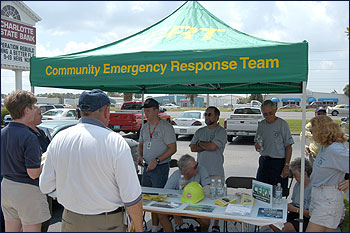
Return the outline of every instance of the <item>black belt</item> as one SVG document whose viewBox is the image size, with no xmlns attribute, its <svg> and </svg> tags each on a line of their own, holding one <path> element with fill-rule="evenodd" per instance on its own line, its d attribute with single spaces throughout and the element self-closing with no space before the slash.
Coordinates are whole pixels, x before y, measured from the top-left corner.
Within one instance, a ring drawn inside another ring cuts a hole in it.
<svg viewBox="0 0 350 233">
<path fill-rule="evenodd" d="M 100 215 L 106 215 L 115 214 L 123 211 L 123 207 L 121 207 L 117 208 L 117 209 L 110 212 L 108 212 L 97 214 Z"/>
<path fill-rule="evenodd" d="M 263 159 L 268 160 L 285 160 L 285 158 L 273 158 L 269 156 L 261 156 Z"/>
</svg>

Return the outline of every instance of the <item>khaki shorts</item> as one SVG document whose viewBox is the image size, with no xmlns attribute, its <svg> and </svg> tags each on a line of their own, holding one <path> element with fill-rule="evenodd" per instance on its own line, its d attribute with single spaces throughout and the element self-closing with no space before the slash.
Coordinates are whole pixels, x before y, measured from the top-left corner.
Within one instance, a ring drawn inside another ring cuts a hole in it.
<svg viewBox="0 0 350 233">
<path fill-rule="evenodd" d="M 310 217 L 310 222 L 319 225 L 332 229 L 336 229 L 338 227 L 341 218 L 343 214 L 344 206 L 342 192 L 338 190 L 336 185 L 332 185 L 334 186 L 329 186 L 313 187 L 311 194 L 311 201 L 309 209 L 311 218 Z"/>
<path fill-rule="evenodd" d="M 24 225 L 32 225 L 41 223 L 46 221 L 50 219 L 51 217 L 48 204 L 46 195 L 41 192 L 38 186 L 22 183 L 12 181 L 4 178 L 1 183 L 1 205 L 4 217 L 6 221 L 20 221 Z"/>
<path fill-rule="evenodd" d="M 115 213 L 111 214 L 87 215 L 80 214 L 64 209 L 63 213 L 62 218 L 61 232 L 125 232 L 126 228 L 124 224 L 124 212 Z"/>
</svg>

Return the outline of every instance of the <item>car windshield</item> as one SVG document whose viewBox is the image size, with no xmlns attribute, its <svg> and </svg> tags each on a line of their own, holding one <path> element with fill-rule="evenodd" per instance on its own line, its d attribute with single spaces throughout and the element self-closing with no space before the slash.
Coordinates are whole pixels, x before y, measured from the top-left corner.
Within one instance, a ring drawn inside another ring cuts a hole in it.
<svg viewBox="0 0 350 233">
<path fill-rule="evenodd" d="M 193 118 L 200 119 L 201 113 L 199 112 L 185 112 L 178 117 L 180 118 Z"/>
<path fill-rule="evenodd" d="M 62 110 L 57 110 L 59 111 L 48 111 L 43 114 L 43 115 L 48 116 L 60 116 L 64 113 L 63 112 Z"/>
<path fill-rule="evenodd" d="M 261 114 L 261 113 L 260 109 L 259 109 L 244 108 L 240 109 L 236 109 L 234 113 L 235 114 Z"/>
<path fill-rule="evenodd" d="M 126 110 L 141 110 L 142 104 L 143 103 L 124 103 L 123 108 L 121 109 Z"/>
</svg>

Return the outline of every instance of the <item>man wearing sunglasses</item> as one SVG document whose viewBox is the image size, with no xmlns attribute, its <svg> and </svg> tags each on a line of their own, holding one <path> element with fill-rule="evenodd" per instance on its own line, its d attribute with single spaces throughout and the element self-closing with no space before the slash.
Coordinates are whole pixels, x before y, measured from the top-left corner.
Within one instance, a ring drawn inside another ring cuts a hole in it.
<svg viewBox="0 0 350 233">
<path fill-rule="evenodd" d="M 217 108 L 213 106 L 209 106 L 205 112 L 205 122 L 208 126 L 200 128 L 196 131 L 191 141 L 190 146 L 192 152 L 198 152 L 197 159 L 199 165 L 205 167 L 209 174 L 210 178 L 219 178 L 223 181 L 225 181 L 224 169 L 223 165 L 224 161 L 224 157 L 223 153 L 227 142 L 227 134 L 224 128 L 219 125 L 219 120 L 220 112 Z M 212 229 L 213 232 L 217 232 L 221 230 L 218 225 L 218 220 L 215 220 Z"/>
<path fill-rule="evenodd" d="M 169 178 L 164 188 L 169 189 L 179 190 L 179 181 L 182 174 L 185 180 L 185 185 L 194 181 L 199 183 L 202 186 L 205 193 L 209 193 L 209 186 L 210 182 L 209 175 L 206 169 L 198 164 L 192 156 L 185 154 L 179 159 L 178 164 L 179 170 L 175 171 Z M 173 227 L 168 215 L 162 214 L 158 214 L 158 217 L 163 228 L 165 232 L 174 232 Z M 210 219 L 205 219 L 199 218 L 197 219 L 200 224 L 201 232 L 207 232 L 210 224 Z M 178 216 L 174 216 L 174 222 L 180 227 L 183 223 L 182 217 Z"/>
<path fill-rule="evenodd" d="M 265 100 L 261 107 L 262 112 L 265 119 L 258 123 L 258 129 L 254 140 L 255 142 L 255 150 L 260 153 L 259 162 L 256 179 L 259 181 L 273 185 L 276 185 L 280 182 L 283 189 L 282 195 L 287 197 L 289 192 L 288 187 L 289 163 L 291 159 L 292 151 L 292 145 L 294 142 L 289 127 L 288 123 L 284 120 L 276 116 L 277 106 L 270 100 Z"/>
</svg>

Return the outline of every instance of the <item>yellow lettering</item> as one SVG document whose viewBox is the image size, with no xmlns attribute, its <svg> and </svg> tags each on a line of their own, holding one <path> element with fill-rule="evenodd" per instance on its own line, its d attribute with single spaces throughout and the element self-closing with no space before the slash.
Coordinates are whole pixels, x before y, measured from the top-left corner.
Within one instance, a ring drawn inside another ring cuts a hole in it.
<svg viewBox="0 0 350 233">
<path fill-rule="evenodd" d="M 213 70 L 216 70 L 216 64 L 218 66 L 218 70 L 220 70 L 220 62 L 216 61 L 218 62 L 213 62 Z"/>
<path fill-rule="evenodd" d="M 108 73 L 106 74 L 110 73 L 110 64 L 104 64 L 104 72 L 102 73 Z"/>
<path fill-rule="evenodd" d="M 233 60 L 231 62 L 230 60 L 229 66 L 231 70 L 235 70 L 237 67 L 237 62 Z"/>
<path fill-rule="evenodd" d="M 53 75 L 55 75 L 55 77 L 58 73 L 58 69 L 57 68 L 53 68 L 53 72 L 52 70 Z"/>
<path fill-rule="evenodd" d="M 227 70 L 229 68 L 228 63 L 228 61 L 223 61 L 221 65 L 222 65 L 222 69 L 225 70 Z"/>
<path fill-rule="evenodd" d="M 146 72 L 151 72 L 153 71 L 153 67 L 152 64 L 147 64 L 146 67 Z M 149 70 L 150 67 L 150 71 Z"/>
<path fill-rule="evenodd" d="M 194 65 L 196 64 L 193 63 L 189 63 L 188 66 L 188 70 L 190 71 L 194 71 L 195 67 Z"/>
<path fill-rule="evenodd" d="M 240 57 L 240 60 L 244 61 L 243 62 L 243 69 L 246 69 L 246 60 L 249 60 L 249 57 Z"/>
<path fill-rule="evenodd" d="M 133 65 L 132 68 L 132 75 L 134 75 L 134 76 L 138 74 L 138 66 L 137 65 Z"/>
<path fill-rule="evenodd" d="M 203 63 L 201 62 L 196 62 L 196 67 L 195 72 L 197 75 L 198 71 L 204 70 L 203 69 Z"/>
<path fill-rule="evenodd" d="M 211 38 L 216 31 L 218 31 L 222 32 L 226 31 L 226 29 L 222 29 L 206 28 L 200 28 L 200 30 L 205 31 L 207 31 L 205 35 L 203 36 L 202 40 L 207 40 L 211 39 Z"/>
<path fill-rule="evenodd" d="M 161 73 L 162 76 L 165 72 L 167 65 L 168 64 L 160 64 L 162 72 Z"/>
<path fill-rule="evenodd" d="M 144 72 L 145 70 L 145 65 L 140 65 L 139 68 L 139 72 Z"/>
<path fill-rule="evenodd" d="M 212 65 L 211 62 L 206 62 L 204 65 L 204 69 L 207 70 L 211 70 L 212 69 Z M 209 67 L 206 66 L 209 65 Z"/>
<path fill-rule="evenodd" d="M 248 63 L 248 67 L 251 69 L 255 69 L 256 67 L 256 61 L 254 60 L 250 60 Z"/>
<path fill-rule="evenodd" d="M 181 71 L 186 71 L 187 68 L 187 64 L 185 63 L 181 63 L 180 68 Z"/>
<path fill-rule="evenodd" d="M 269 68 L 269 61 L 271 65 L 270 67 L 273 68 L 276 68 L 274 67 L 279 68 L 279 60 L 275 58 L 276 59 L 266 59 L 266 68 Z"/>
<path fill-rule="evenodd" d="M 67 70 L 67 74 L 70 75 L 75 74 L 75 69 L 71 67 L 68 67 Z"/>
<path fill-rule="evenodd" d="M 179 64 L 181 64 L 177 61 L 171 61 L 171 71 L 174 71 L 175 67 L 177 70 L 175 71 L 179 71 Z"/>
<path fill-rule="evenodd" d="M 128 65 L 128 68 L 127 73 L 130 73 L 130 69 L 132 66 L 133 65 Z"/>
<path fill-rule="evenodd" d="M 52 74 L 52 72 L 49 72 L 48 69 L 52 70 L 52 67 L 51 66 L 47 66 L 46 69 L 46 75 L 48 75 L 48 76 Z"/>
<path fill-rule="evenodd" d="M 111 68 L 109 69 L 111 69 L 110 73 L 120 73 L 120 66 L 111 66 Z"/>
<path fill-rule="evenodd" d="M 121 65 L 121 73 L 126 73 L 127 71 L 127 66 L 123 65 L 122 67 Z"/>
<path fill-rule="evenodd" d="M 197 28 L 189 26 L 174 26 L 170 31 L 165 37 L 166 38 L 170 38 L 174 35 L 177 34 L 181 34 L 185 35 L 184 39 L 192 39 L 193 34 L 197 32 L 198 30 Z M 179 29 L 188 29 L 188 31 L 179 31 Z"/>
<path fill-rule="evenodd" d="M 155 72 L 159 72 L 160 68 L 159 67 L 160 65 L 159 64 L 155 64 L 153 69 Z M 159 68 L 156 68 L 157 67 Z"/>
</svg>

